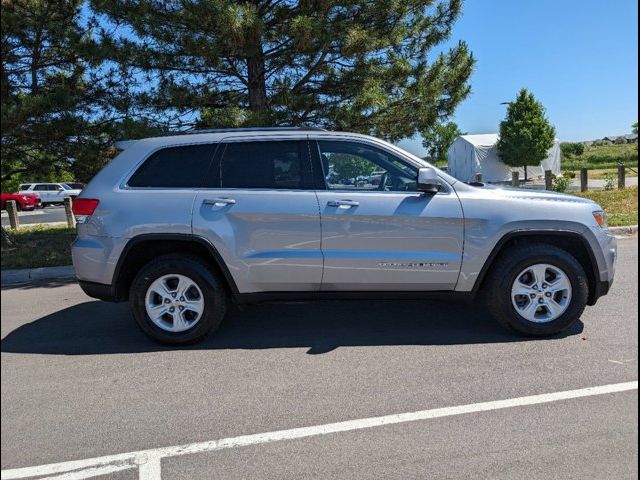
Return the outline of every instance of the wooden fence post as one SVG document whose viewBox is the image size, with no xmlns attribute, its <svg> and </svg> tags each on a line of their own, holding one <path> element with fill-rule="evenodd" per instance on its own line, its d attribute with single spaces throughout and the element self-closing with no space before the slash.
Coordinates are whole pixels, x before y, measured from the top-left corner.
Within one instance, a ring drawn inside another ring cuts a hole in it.
<svg viewBox="0 0 640 480">
<path fill-rule="evenodd" d="M 618 165 L 618 189 L 625 189 L 626 179 L 626 169 L 625 165 Z"/>
<path fill-rule="evenodd" d="M 64 200 L 64 205 L 67 223 L 69 228 L 73 228 L 77 225 L 76 224 L 75 218 L 72 211 L 72 203 L 73 201 L 71 197 L 65 197 Z"/>
<path fill-rule="evenodd" d="M 519 187 L 520 185 L 519 176 L 519 172 L 517 171 L 513 171 L 512 174 L 512 186 L 515 187 Z"/>
<path fill-rule="evenodd" d="M 553 175 L 551 170 L 545 170 L 545 189 L 548 190 L 552 190 L 553 184 Z"/>
<path fill-rule="evenodd" d="M 581 168 L 580 171 L 580 191 L 585 193 L 588 189 L 588 170 L 585 168 Z"/>
<path fill-rule="evenodd" d="M 15 200 L 10 200 L 6 202 L 6 207 L 9 219 L 11 229 L 18 229 L 19 225 L 19 219 L 17 211 L 17 205 Z"/>
<path fill-rule="evenodd" d="M 482 183 L 483 179 L 483 175 L 480 173 L 476 173 L 475 176 L 475 182 L 478 183 Z"/>
</svg>

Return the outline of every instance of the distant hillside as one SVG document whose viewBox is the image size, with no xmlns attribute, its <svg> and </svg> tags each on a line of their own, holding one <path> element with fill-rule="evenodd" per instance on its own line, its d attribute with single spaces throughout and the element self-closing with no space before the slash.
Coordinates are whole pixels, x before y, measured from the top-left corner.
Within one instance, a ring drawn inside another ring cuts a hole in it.
<svg viewBox="0 0 640 480">
<path fill-rule="evenodd" d="M 580 168 L 601 169 L 615 168 L 620 164 L 637 169 L 638 163 L 638 141 L 631 143 L 620 143 L 618 144 L 609 142 L 599 143 L 585 144 L 585 150 L 583 154 L 579 156 L 564 157 L 562 160 L 562 166 L 563 170 L 576 170 Z"/>
</svg>

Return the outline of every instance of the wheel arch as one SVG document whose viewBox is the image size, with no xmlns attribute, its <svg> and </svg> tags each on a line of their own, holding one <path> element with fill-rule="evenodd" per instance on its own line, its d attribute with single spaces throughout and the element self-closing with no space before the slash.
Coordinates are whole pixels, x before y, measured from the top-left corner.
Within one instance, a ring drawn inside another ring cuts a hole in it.
<svg viewBox="0 0 640 480">
<path fill-rule="evenodd" d="M 236 284 L 223 259 L 215 247 L 205 238 L 188 234 L 141 234 L 130 239 L 125 246 L 119 258 L 113 275 L 112 286 L 114 296 L 116 301 L 123 301 L 128 299 L 129 288 L 137 272 L 152 259 L 164 254 L 182 252 L 197 255 L 210 264 L 218 273 L 228 293 L 234 295 L 238 293 Z"/>
<path fill-rule="evenodd" d="M 473 287 L 473 296 L 477 295 L 484 285 L 490 268 L 499 257 L 501 253 L 514 246 L 526 243 L 548 244 L 560 248 L 573 256 L 581 265 L 587 275 L 589 286 L 588 305 L 594 304 L 600 294 L 598 290 L 599 283 L 599 273 L 597 260 L 588 240 L 578 233 L 573 231 L 524 230 L 507 233 L 497 242 L 483 266 Z"/>
</svg>

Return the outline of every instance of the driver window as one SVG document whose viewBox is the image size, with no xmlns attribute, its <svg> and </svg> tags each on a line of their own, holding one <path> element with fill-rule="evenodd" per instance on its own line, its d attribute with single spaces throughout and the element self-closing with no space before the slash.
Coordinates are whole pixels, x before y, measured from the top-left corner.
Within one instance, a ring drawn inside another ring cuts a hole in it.
<svg viewBox="0 0 640 480">
<path fill-rule="evenodd" d="M 416 191 L 417 170 L 403 163 L 393 156 L 382 150 L 361 143 L 333 141 L 318 141 L 327 188 L 331 190 L 378 191 Z"/>
</svg>

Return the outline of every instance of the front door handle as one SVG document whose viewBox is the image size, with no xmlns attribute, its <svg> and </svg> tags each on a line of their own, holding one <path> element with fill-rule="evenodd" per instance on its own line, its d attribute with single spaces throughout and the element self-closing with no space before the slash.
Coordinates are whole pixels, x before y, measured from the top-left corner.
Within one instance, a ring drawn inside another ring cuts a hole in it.
<svg viewBox="0 0 640 480">
<path fill-rule="evenodd" d="M 349 207 L 347 208 L 355 207 L 359 206 L 359 202 L 350 200 L 331 200 L 333 201 L 328 201 L 327 205 L 330 207 Z"/>
<path fill-rule="evenodd" d="M 211 205 L 215 206 L 228 205 L 234 205 L 237 201 L 234 199 L 223 197 L 219 197 L 221 198 L 208 198 L 203 200 L 203 205 Z"/>
</svg>

